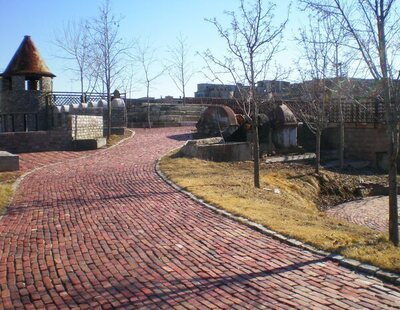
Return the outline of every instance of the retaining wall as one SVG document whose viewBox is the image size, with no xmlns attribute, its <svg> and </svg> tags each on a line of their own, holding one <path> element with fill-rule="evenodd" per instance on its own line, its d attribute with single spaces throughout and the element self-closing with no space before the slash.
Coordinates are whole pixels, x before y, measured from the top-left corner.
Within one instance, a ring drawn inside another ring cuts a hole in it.
<svg viewBox="0 0 400 310">
<path fill-rule="evenodd" d="M 369 160 L 373 166 L 380 166 L 380 162 L 384 158 L 387 151 L 388 140 L 385 126 L 382 124 L 369 124 L 361 123 L 355 124 L 345 123 L 345 158 L 350 159 Z M 339 131 L 338 124 L 330 124 L 330 126 L 324 130 L 321 139 L 321 150 L 339 150 Z M 315 152 L 315 136 L 303 125 L 299 132 L 299 144 L 309 151 Z"/>
<path fill-rule="evenodd" d="M 150 103 L 149 105 L 146 103 L 127 104 L 127 117 L 128 127 L 148 127 L 148 110 L 150 115 L 150 121 L 151 127 L 166 127 L 185 126 L 190 125 L 194 126 L 200 118 L 201 114 L 207 107 L 207 105 L 200 105 L 192 104 L 188 105 L 161 103 Z"/>
<path fill-rule="evenodd" d="M 0 150 L 8 151 L 12 153 L 34 152 L 45 151 L 53 151 L 96 148 L 104 144 L 104 142 L 99 143 L 98 140 L 103 138 L 103 117 L 90 115 L 66 115 L 65 121 L 59 127 L 46 131 L 14 132 L 0 133 Z"/>
</svg>

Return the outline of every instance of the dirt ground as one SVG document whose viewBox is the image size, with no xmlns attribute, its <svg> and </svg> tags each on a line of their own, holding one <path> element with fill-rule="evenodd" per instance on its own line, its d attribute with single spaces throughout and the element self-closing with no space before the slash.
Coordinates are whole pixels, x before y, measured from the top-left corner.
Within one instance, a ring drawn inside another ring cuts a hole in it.
<svg viewBox="0 0 400 310">
<path fill-rule="evenodd" d="M 285 178 L 314 181 L 316 182 L 320 190 L 315 202 L 320 210 L 325 210 L 342 203 L 360 199 L 364 197 L 379 195 L 385 195 L 387 191 L 387 176 L 373 169 L 367 168 L 362 169 L 346 168 L 342 170 L 334 168 L 326 169 L 322 168 L 320 175 L 315 174 L 312 161 L 302 163 L 277 163 L 265 165 L 266 169 L 279 175 Z"/>
</svg>

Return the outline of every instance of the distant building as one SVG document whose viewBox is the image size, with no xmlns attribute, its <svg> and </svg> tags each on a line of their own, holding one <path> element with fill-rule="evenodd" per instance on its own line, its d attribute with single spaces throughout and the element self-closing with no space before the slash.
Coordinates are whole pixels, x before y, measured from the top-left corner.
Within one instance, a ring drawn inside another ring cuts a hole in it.
<svg viewBox="0 0 400 310">
<path fill-rule="evenodd" d="M 275 80 L 265 80 L 261 81 L 258 81 L 256 85 L 256 93 L 259 94 L 269 94 L 267 93 L 278 94 L 288 92 L 290 91 L 290 82 Z"/>
<path fill-rule="evenodd" d="M 234 98 L 237 86 L 235 85 L 214 84 L 208 83 L 202 83 L 197 85 L 197 90 L 195 93 L 195 98 L 219 98 L 230 99 Z"/>
<path fill-rule="evenodd" d="M 206 83 L 202 83 L 197 85 L 197 92 L 195 92 L 195 98 L 214 98 L 231 99 L 240 97 L 240 93 L 246 92 L 249 90 L 249 86 L 244 86 L 241 84 L 234 85 L 216 84 Z M 256 87 L 256 93 L 260 95 L 264 94 L 269 95 L 267 94 L 284 93 L 290 91 L 290 82 L 270 80 L 264 80 L 257 82 Z"/>
</svg>

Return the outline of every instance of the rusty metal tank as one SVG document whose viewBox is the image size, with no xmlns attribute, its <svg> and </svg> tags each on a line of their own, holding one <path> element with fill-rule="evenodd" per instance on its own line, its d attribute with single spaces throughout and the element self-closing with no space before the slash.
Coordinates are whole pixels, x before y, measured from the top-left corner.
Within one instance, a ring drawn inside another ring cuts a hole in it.
<svg viewBox="0 0 400 310">
<path fill-rule="evenodd" d="M 210 106 L 205 109 L 196 125 L 198 136 L 203 137 L 211 137 L 220 136 L 227 137 L 237 130 L 239 126 L 235 113 L 232 109 L 226 106 L 218 105 Z"/>
</svg>

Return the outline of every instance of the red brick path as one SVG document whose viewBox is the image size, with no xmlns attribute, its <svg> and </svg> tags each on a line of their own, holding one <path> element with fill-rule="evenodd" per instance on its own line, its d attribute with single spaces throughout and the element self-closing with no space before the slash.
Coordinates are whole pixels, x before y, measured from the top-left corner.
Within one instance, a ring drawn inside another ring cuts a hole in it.
<svg viewBox="0 0 400 310">
<path fill-rule="evenodd" d="M 108 151 L 95 153 L 88 157 L 69 160 L 37 171 L 23 179 L 13 204 L 0 222 L 0 308 L 104 308 L 225 308 L 252 309 L 256 307 L 289 309 L 296 308 L 334 309 L 349 308 L 392 308 L 400 306 L 400 289 L 349 271 L 324 258 L 279 242 L 214 213 L 192 201 L 163 182 L 155 173 L 154 162 L 161 155 L 182 143 L 184 128 L 167 129 L 138 130 L 135 137 Z"/>
<path fill-rule="evenodd" d="M 74 151 L 63 151 L 47 152 L 43 152 L 25 153 L 19 154 L 20 162 L 20 170 L 24 172 L 37 168 L 56 163 L 89 155 L 101 152 L 103 150 L 95 150 L 91 151 L 80 152 Z"/>
<path fill-rule="evenodd" d="M 389 212 L 388 196 L 372 196 L 374 197 L 369 197 L 359 200 L 348 202 L 332 208 L 327 211 L 327 213 L 336 217 L 342 218 L 348 221 L 356 224 L 363 225 L 375 230 L 384 232 L 388 232 Z"/>
</svg>

